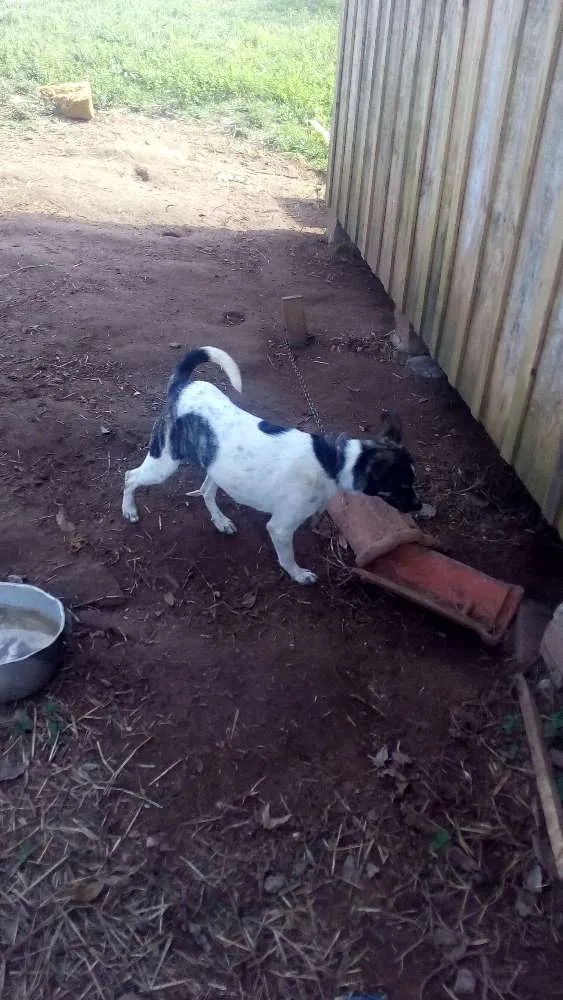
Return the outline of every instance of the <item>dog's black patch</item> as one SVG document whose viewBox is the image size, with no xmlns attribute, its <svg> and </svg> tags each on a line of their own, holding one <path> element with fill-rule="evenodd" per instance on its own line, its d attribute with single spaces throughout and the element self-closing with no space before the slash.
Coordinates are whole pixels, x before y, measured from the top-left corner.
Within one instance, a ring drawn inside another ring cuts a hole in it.
<svg viewBox="0 0 563 1000">
<path fill-rule="evenodd" d="M 166 443 L 167 421 L 167 413 L 164 411 L 160 413 L 155 422 L 152 429 L 149 447 L 149 454 L 156 459 L 160 458 Z"/>
<path fill-rule="evenodd" d="M 188 382 L 194 370 L 199 366 L 209 361 L 209 357 L 207 351 L 203 348 L 198 348 L 187 353 L 182 360 L 178 363 L 174 372 L 169 382 L 168 389 L 169 396 L 176 396 L 185 386 Z"/>
<path fill-rule="evenodd" d="M 370 496 L 379 496 L 402 513 L 415 512 L 422 507 L 414 487 L 415 476 L 411 457 L 405 448 L 397 446 L 381 444 L 365 447 L 355 463 L 354 470 L 354 484 L 356 489 Z"/>
<path fill-rule="evenodd" d="M 264 433 L 270 435 L 279 435 L 287 432 L 289 429 L 273 424 L 266 420 L 261 420 L 258 425 L 258 428 Z"/>
<path fill-rule="evenodd" d="M 195 464 L 206 470 L 213 462 L 218 452 L 218 443 L 216 435 L 207 420 L 196 414 L 189 413 L 174 420 L 170 428 L 170 452 L 173 459 L 184 464 Z"/>
<path fill-rule="evenodd" d="M 338 448 L 335 442 L 331 441 L 323 435 L 313 433 L 312 437 L 314 454 L 322 467 L 329 477 L 336 480 L 344 465 L 345 457 L 343 448 Z"/>
</svg>

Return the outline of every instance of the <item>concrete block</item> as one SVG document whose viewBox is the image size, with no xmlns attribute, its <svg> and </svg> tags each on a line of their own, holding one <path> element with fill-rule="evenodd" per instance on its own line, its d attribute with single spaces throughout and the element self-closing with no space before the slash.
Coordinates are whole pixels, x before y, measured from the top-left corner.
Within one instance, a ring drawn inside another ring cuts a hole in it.
<svg viewBox="0 0 563 1000">
<path fill-rule="evenodd" d="M 540 647 L 540 653 L 547 666 L 553 683 L 556 688 L 563 688 L 563 603 L 558 606 L 545 630 Z"/>
<path fill-rule="evenodd" d="M 514 658 L 520 667 L 525 668 L 530 667 L 540 659 L 540 647 L 546 629 L 551 619 L 551 609 L 540 603 L 525 598 L 521 605 L 514 625 L 511 644 Z"/>
<path fill-rule="evenodd" d="M 76 83 L 65 83 L 48 85 L 40 88 L 40 95 L 43 99 L 52 103 L 59 114 L 71 119 L 90 121 L 94 116 L 94 111 L 90 84 L 86 80 Z"/>
</svg>

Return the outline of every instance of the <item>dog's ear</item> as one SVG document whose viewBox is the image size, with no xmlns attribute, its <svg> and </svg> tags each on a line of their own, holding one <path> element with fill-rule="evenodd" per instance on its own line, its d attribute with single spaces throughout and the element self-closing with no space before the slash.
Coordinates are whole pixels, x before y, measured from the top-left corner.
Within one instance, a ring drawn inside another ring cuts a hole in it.
<svg viewBox="0 0 563 1000">
<path fill-rule="evenodd" d="M 381 428 L 380 437 L 384 439 L 395 443 L 400 444 L 402 440 L 402 424 L 400 415 L 384 410 L 381 413 Z"/>
</svg>

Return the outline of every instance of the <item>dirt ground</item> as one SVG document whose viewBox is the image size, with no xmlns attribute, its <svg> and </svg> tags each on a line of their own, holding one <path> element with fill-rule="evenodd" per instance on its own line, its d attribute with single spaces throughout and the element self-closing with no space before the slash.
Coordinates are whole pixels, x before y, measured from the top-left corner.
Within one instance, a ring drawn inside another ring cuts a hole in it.
<svg viewBox="0 0 563 1000">
<path fill-rule="evenodd" d="M 215 533 L 201 503 L 184 495 L 201 481 L 193 470 L 140 496 L 141 523 L 133 527 L 119 517 L 123 472 L 141 457 L 170 372 L 182 349 L 211 343 L 231 351 L 243 369 L 243 405 L 275 422 L 314 428 L 306 403 L 280 343 L 280 296 L 305 294 L 315 343 L 298 355 L 301 369 L 328 429 L 361 434 L 377 428 L 381 407 L 399 410 L 419 472 L 421 492 L 439 511 L 432 527 L 444 550 L 552 605 L 563 597 L 561 546 L 447 382 L 415 378 L 391 349 L 392 305 L 362 261 L 326 246 L 321 182 L 302 167 L 213 130 L 161 120 L 102 115 L 86 126 L 43 119 L 34 131 L 5 133 L 0 168 L 1 575 L 18 574 L 61 595 L 74 612 L 61 672 L 48 693 L 0 716 L 3 758 L 22 766 L 1 782 L 0 898 L 0 996 L 60 998 L 324 998 L 385 990 L 390 1000 L 469 997 L 535 999 L 563 995 L 561 894 L 551 879 L 535 792 L 510 680 L 515 666 L 506 650 L 486 650 L 477 638 L 415 607 L 362 585 L 349 573 L 350 558 L 326 523 L 298 534 L 298 559 L 321 574 L 317 587 L 301 589 L 280 574 L 260 514 L 222 502 L 240 529 L 233 539 Z M 555 704 L 542 704 L 556 744 L 563 720 Z"/>
</svg>

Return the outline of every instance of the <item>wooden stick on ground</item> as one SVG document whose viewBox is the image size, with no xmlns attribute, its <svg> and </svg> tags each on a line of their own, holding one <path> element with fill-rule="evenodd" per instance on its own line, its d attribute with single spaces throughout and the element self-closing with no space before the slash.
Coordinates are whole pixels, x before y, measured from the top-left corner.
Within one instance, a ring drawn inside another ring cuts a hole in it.
<svg viewBox="0 0 563 1000">
<path fill-rule="evenodd" d="M 543 737 L 540 717 L 534 700 L 524 676 L 518 673 L 516 681 L 525 728 L 530 748 L 537 786 L 558 876 L 563 880 L 563 811 Z"/>
<path fill-rule="evenodd" d="M 292 347 L 302 347 L 308 344 L 309 338 L 307 322 L 303 300 L 301 294 L 282 297 L 282 303 L 285 325 L 289 340 Z"/>
</svg>

